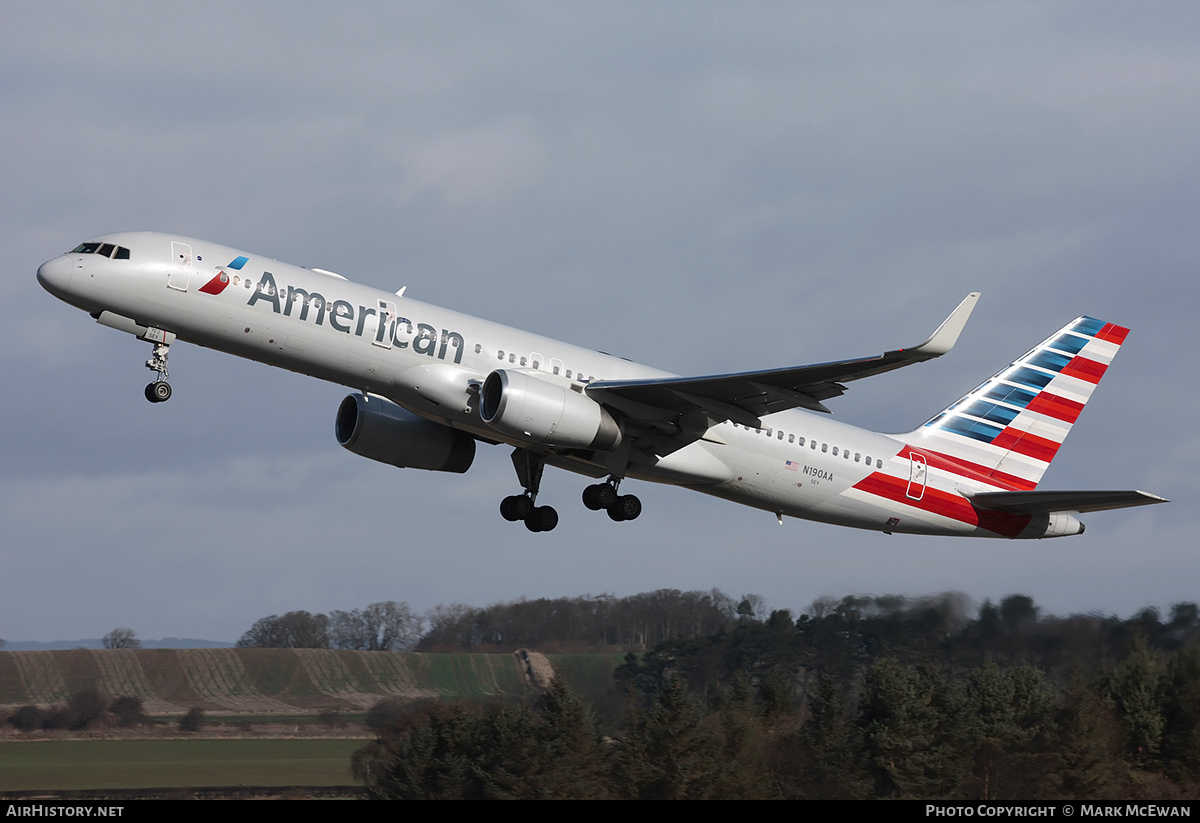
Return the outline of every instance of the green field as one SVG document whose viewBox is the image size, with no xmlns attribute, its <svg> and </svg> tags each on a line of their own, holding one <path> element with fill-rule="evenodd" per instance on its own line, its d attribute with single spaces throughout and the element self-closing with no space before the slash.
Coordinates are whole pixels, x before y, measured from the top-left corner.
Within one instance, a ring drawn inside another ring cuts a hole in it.
<svg viewBox="0 0 1200 823">
<path fill-rule="evenodd" d="M 365 742 L 361 740 L 297 740 L 51 741 L 0 743 L 0 791 L 230 786 L 329 786 L 354 784 L 349 772 L 350 754 Z"/>
</svg>

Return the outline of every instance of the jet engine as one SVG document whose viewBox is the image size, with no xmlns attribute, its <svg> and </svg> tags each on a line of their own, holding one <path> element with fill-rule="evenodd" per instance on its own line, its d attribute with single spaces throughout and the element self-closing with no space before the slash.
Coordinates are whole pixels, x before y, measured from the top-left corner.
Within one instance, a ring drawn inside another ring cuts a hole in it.
<svg viewBox="0 0 1200 823">
<path fill-rule="evenodd" d="M 383 398 L 373 396 L 369 398 L 357 393 L 346 396 L 338 408 L 335 424 L 335 434 L 339 444 L 356 454 L 397 467 L 463 473 L 469 469 L 475 456 L 475 440 L 468 434 L 424 419 Z"/>
<path fill-rule="evenodd" d="M 622 436 L 620 426 L 603 406 L 573 389 L 569 382 L 556 382 L 518 370 L 497 370 L 489 374 L 483 385 L 479 407 L 483 421 L 499 432 L 537 443 L 558 447 L 609 450 L 618 445 Z"/>
</svg>

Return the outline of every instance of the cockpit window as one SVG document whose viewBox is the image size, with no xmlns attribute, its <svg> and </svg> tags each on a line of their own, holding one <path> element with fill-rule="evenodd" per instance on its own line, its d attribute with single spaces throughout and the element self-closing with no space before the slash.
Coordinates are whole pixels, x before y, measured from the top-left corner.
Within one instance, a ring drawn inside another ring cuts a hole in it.
<svg viewBox="0 0 1200 823">
<path fill-rule="evenodd" d="M 87 242 L 79 245 L 70 253 L 92 254 L 96 254 L 113 259 L 126 260 L 130 259 L 130 250 L 127 248 L 108 243 Z"/>
</svg>

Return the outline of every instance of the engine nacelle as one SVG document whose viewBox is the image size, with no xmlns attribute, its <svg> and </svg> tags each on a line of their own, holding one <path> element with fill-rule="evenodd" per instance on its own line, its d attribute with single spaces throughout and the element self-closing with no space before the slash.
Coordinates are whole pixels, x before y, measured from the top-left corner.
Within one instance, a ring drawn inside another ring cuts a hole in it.
<svg viewBox="0 0 1200 823">
<path fill-rule="evenodd" d="M 551 381 L 520 370 L 497 370 L 488 375 L 483 385 L 479 406 L 481 418 L 495 430 L 531 442 L 560 447 L 605 450 L 612 449 L 620 443 L 622 435 L 620 427 L 609 412 L 597 402 L 573 390 L 569 383 Z"/>
<path fill-rule="evenodd" d="M 373 396 L 369 399 L 358 393 L 346 396 L 339 407 L 335 423 L 335 433 L 339 444 L 356 454 L 397 467 L 463 473 L 469 469 L 475 456 L 475 440 L 468 434 L 424 419 L 383 398 Z"/>
</svg>

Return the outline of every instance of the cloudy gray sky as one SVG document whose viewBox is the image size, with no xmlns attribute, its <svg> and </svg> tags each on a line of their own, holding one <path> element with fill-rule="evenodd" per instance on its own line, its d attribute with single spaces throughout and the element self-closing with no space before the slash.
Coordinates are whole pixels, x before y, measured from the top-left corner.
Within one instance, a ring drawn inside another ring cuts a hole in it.
<svg viewBox="0 0 1200 823">
<path fill-rule="evenodd" d="M 1195 418 L 1200 194 L 1200 8 L 1194 4 L 1000 3 L 303 3 L 11 2 L 0 28 L 0 180 L 7 317 L 1 327 L 0 638 L 31 640 L 94 636 L 121 624 L 143 635 L 235 639 L 259 617 L 294 609 L 348 609 L 391 598 L 416 606 L 671 588 L 762 593 L 772 607 L 802 608 L 822 594 L 964 592 L 977 600 L 1025 591 L 1051 612 L 1118 612 L 1200 598 Z M 353 279 L 689 375 L 772 367 L 863 355 L 918 342 L 972 289 L 984 295 L 955 352 L 939 361 L 857 383 L 832 406 L 841 419 L 884 431 L 909 430 L 1079 313 L 1127 325 L 1133 332 L 1042 484 L 1048 488 L 1142 488 L 1174 499 L 1171 505 L 1088 516 L 1086 536 L 1034 543 L 888 536 L 788 520 L 672 488 L 637 484 L 646 511 L 635 524 L 616 524 L 581 507 L 582 478 L 549 469 L 542 496 L 563 514 L 558 531 L 537 536 L 499 519 L 498 499 L 518 490 L 505 449 L 485 447 L 465 477 L 389 469 L 338 448 L 332 418 L 345 389 L 183 344 L 172 349 L 173 401 L 156 407 L 142 398 L 149 347 L 51 298 L 33 279 L 38 264 L 91 236 L 114 230 L 174 231 L 345 274 Z"/>
</svg>

